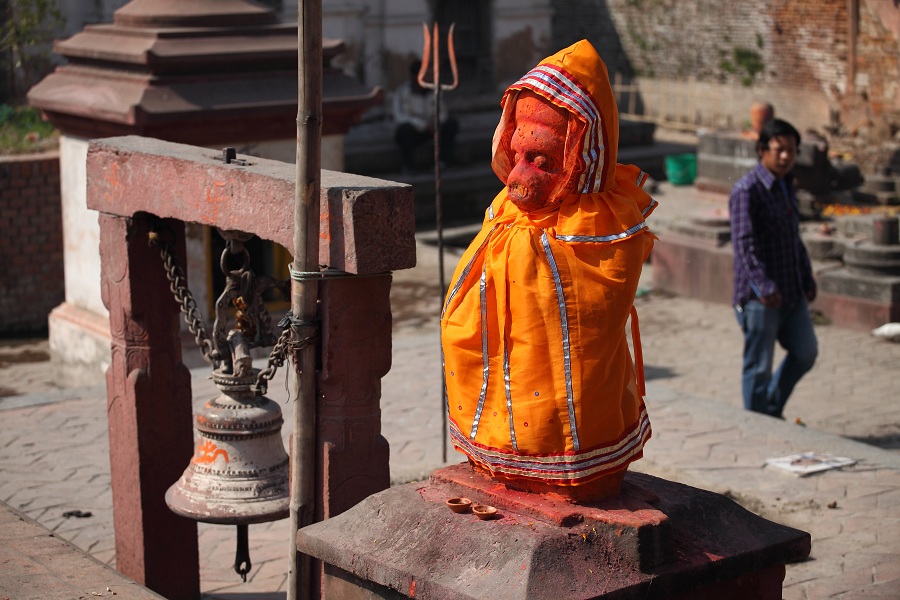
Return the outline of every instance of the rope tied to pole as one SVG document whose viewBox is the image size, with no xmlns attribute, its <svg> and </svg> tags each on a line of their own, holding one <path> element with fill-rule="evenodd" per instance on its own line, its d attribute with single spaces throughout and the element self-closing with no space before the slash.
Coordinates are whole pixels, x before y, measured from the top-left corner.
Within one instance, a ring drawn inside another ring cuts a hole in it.
<svg viewBox="0 0 900 600">
<path fill-rule="evenodd" d="M 283 352 L 296 367 L 300 365 L 300 354 L 306 348 L 316 343 L 320 337 L 321 323 L 319 319 L 309 320 L 294 316 L 292 312 L 288 311 L 277 325 L 283 329 L 282 339 L 284 347 Z"/>
<path fill-rule="evenodd" d="M 371 277 L 375 277 L 390 274 L 390 272 L 382 272 L 366 274 L 356 274 L 332 268 L 322 265 L 322 270 L 318 271 L 299 271 L 294 269 L 293 265 L 289 265 L 290 279 L 297 282 L 312 281 L 319 281 L 333 279 Z"/>
</svg>

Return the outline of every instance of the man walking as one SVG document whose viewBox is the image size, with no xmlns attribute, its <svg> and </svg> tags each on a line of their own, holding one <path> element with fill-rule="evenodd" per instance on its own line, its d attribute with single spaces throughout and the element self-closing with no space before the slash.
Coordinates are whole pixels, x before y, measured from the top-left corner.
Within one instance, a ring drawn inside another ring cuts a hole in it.
<svg viewBox="0 0 900 600">
<path fill-rule="evenodd" d="M 817 343 L 807 303 L 815 300 L 816 288 L 808 255 L 799 235 L 798 205 L 790 175 L 796 161 L 800 140 L 799 132 L 785 120 L 773 119 L 762 128 L 757 143 L 759 164 L 734 185 L 729 201 L 734 262 L 734 305 L 738 322 L 744 333 L 742 392 L 745 409 L 780 418 L 790 393 L 803 375 L 813 367 L 817 354 Z M 785 349 L 787 354 L 773 375 L 773 359 L 776 339 Z"/>
</svg>

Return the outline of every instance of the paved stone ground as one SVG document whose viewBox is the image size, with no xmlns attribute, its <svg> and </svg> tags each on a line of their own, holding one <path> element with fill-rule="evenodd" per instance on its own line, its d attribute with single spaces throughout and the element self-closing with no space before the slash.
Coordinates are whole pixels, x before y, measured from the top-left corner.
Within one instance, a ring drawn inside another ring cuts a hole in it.
<svg viewBox="0 0 900 600">
<path fill-rule="evenodd" d="M 0 598 L 22 600 L 68 599 L 118 596 L 135 600 L 161 600 L 161 596 L 135 583 L 58 536 L 53 534 L 36 522 L 5 504 L 0 503 L 0 571 L 3 575 L 0 579 Z"/>
<path fill-rule="evenodd" d="M 648 405 L 655 435 L 635 469 L 724 493 L 765 517 L 812 532 L 812 559 L 789 567 L 783 596 L 789 600 L 899 598 L 900 590 L 900 407 L 897 403 L 899 345 L 882 342 L 864 333 L 827 326 L 817 327 L 821 353 L 816 367 L 799 385 L 786 410 L 784 422 L 742 411 L 739 390 L 740 337 L 730 308 L 651 292 L 652 280 L 646 278 L 637 304 L 648 380 Z M 15 360 L 3 360 L 7 348 L 0 342 L 0 387 L 8 389 L 0 400 L 0 499 L 109 565 L 114 563 L 104 389 L 100 388 L 58 389 L 33 371 L 45 372 L 44 363 L 20 377 Z M 391 445 L 391 471 L 394 482 L 416 480 L 443 463 L 437 318 L 438 304 L 436 251 L 421 241 L 418 268 L 395 274 L 394 299 L 395 327 L 393 368 L 383 382 L 383 433 Z M 246 585 L 231 570 L 235 539 L 233 527 L 200 525 L 202 587 L 205 599 L 283 598 L 286 579 L 287 521 L 249 528 L 253 569 Z M 856 466 L 800 479 L 762 466 L 764 459 L 810 449 L 858 459 Z M 721 211 L 721 198 L 684 200 L 685 191 L 663 186 L 658 195 L 661 218 L 675 218 L 688 211 Z M 282 405 L 288 424 L 292 407 L 280 378 L 275 378 L 268 394 Z M 194 371 L 195 402 L 201 402 L 214 392 L 203 371 Z M 448 251 L 446 270 L 452 270 L 458 250 Z M 73 509 L 91 513 L 91 517 L 62 516 Z M 39 354 L 43 344 L 39 339 L 24 346 Z M 459 462 L 462 456 L 449 451 L 449 462 Z"/>
</svg>

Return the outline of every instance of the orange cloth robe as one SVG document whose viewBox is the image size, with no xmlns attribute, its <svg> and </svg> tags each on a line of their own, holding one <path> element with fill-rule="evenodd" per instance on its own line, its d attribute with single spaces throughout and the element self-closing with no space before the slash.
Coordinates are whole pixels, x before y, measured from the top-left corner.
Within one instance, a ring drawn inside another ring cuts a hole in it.
<svg viewBox="0 0 900 600">
<path fill-rule="evenodd" d="M 584 40 L 546 59 L 507 90 L 502 101 L 503 111 L 494 139 L 492 167 L 505 185 L 515 159 L 508 145 L 515 127 L 515 101 L 520 90 L 529 90 L 570 112 L 564 161 L 570 192 L 550 210 L 527 214 L 515 207 L 504 188 L 488 208 L 482 229 L 462 257 L 451 282 L 440 320 L 451 442 L 474 463 L 500 479 L 520 479 L 573 487 L 621 470 L 639 457 L 652 432 L 644 403 L 642 365 L 634 366 L 625 333 L 642 267 L 655 240 L 644 220 L 656 204 L 641 188 L 647 176 L 636 167 L 616 164 L 618 116 L 605 65 L 589 43 Z"/>
</svg>

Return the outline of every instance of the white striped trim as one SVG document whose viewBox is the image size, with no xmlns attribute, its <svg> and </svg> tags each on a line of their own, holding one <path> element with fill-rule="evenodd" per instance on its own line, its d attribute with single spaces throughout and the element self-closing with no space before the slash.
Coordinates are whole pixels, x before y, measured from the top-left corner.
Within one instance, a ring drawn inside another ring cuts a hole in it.
<svg viewBox="0 0 900 600">
<path fill-rule="evenodd" d="M 507 406 L 511 446 L 513 451 L 518 452 L 517 442 L 514 423 L 512 403 L 511 392 L 510 370 L 508 349 L 504 335 L 504 361 L 503 365 L 504 373 L 504 386 Z"/>
<path fill-rule="evenodd" d="M 491 235 L 498 225 L 495 225 L 488 233 L 480 246 L 473 254 L 469 262 L 461 273 L 459 277 L 453 284 L 442 309 L 441 314 L 442 318 L 452 300 L 456 295 L 470 272 L 478 256 L 481 254 L 491 238 Z"/>
<path fill-rule="evenodd" d="M 564 372 L 570 429 L 570 434 L 574 448 L 577 452 L 580 447 L 578 436 L 574 402 L 574 397 L 571 368 L 571 352 L 567 310 L 565 302 L 565 297 L 561 278 L 556 261 L 549 244 L 549 238 L 545 230 L 541 237 L 541 243 L 551 269 L 555 286 L 559 310 L 562 336 L 562 346 L 564 361 Z"/>
<path fill-rule="evenodd" d="M 486 296 L 486 271 L 483 268 L 479 283 L 480 314 L 481 319 L 482 354 L 483 366 L 483 377 L 478 402 L 471 429 L 470 435 L 470 439 L 474 440 L 476 436 L 486 397 L 490 372 L 489 366 L 488 345 L 487 309 Z"/>
<path fill-rule="evenodd" d="M 642 409 L 637 426 L 625 438 L 610 446 L 596 449 L 584 454 L 571 454 L 551 456 L 533 456 L 501 452 L 474 445 L 460 431 L 454 421 L 450 420 L 450 429 L 451 439 L 455 446 L 478 462 L 487 465 L 494 471 L 518 475 L 534 479 L 557 480 L 571 480 L 583 478 L 627 463 L 642 450 L 650 434 L 650 423 L 645 409 Z"/>
<path fill-rule="evenodd" d="M 583 89 L 578 80 L 562 69 L 552 65 L 540 65 L 509 87 L 509 89 L 530 89 L 581 116 L 587 125 L 582 153 L 585 169 L 581 177 L 580 188 L 581 193 L 595 193 L 600 191 L 605 151 L 601 129 L 602 121 L 602 114 L 591 96 Z"/>
<path fill-rule="evenodd" d="M 627 238 L 632 236 L 647 228 L 646 222 L 642 222 L 638 224 L 622 233 L 603 236 L 565 235 L 556 236 L 556 240 L 567 242 L 592 243 L 603 243 L 615 241 Z"/>
</svg>

